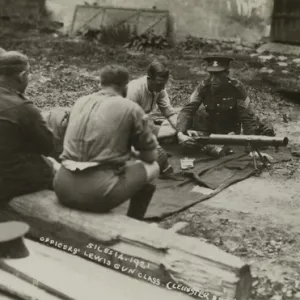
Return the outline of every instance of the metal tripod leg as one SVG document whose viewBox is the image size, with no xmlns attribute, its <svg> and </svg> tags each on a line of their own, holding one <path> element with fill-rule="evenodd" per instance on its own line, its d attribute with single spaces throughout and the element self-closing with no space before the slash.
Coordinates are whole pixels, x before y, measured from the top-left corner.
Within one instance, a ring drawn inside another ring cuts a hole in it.
<svg viewBox="0 0 300 300">
<path fill-rule="evenodd" d="M 248 146 L 251 150 L 251 151 L 253 158 L 254 169 L 257 171 L 258 171 L 258 169 L 256 157 L 256 153 L 257 153 L 264 167 L 268 168 L 269 166 L 266 162 L 259 149 L 255 148 L 250 144 Z"/>
<path fill-rule="evenodd" d="M 255 154 L 255 150 L 250 151 L 252 152 L 253 162 L 255 171 L 256 170 L 259 169 L 257 167 L 257 163 Z"/>
<path fill-rule="evenodd" d="M 265 160 L 261 153 L 258 149 L 255 149 L 255 150 L 258 154 L 260 158 L 260 159 L 262 162 L 264 166 L 264 167 L 268 168 L 269 166 L 265 161 Z"/>
</svg>

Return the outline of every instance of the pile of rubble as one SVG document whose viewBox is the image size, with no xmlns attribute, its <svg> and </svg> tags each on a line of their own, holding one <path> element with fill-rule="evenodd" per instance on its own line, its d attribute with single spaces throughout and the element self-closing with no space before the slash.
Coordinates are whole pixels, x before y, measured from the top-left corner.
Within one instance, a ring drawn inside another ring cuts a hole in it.
<svg viewBox="0 0 300 300">
<path fill-rule="evenodd" d="M 300 299 L 300 282 L 289 278 L 285 278 L 279 281 L 275 279 L 263 276 L 259 276 L 253 283 L 252 299 L 268 299 L 275 300 L 296 299 Z"/>
<path fill-rule="evenodd" d="M 253 51 L 259 44 L 256 43 L 244 42 L 239 38 L 223 38 L 217 37 L 219 38 L 204 37 L 200 38 L 189 36 L 182 42 L 180 42 L 178 46 L 181 50 L 186 51 L 197 50 L 201 52 L 224 52 L 222 51 L 238 53 L 240 52 L 247 53 Z"/>
<path fill-rule="evenodd" d="M 299 98 L 300 88 L 299 82 L 300 78 L 300 58 L 293 56 L 278 55 L 274 54 L 261 55 L 257 53 L 252 53 L 251 56 L 253 61 L 256 61 L 260 63 L 260 66 L 258 70 L 264 82 L 274 87 L 274 90 L 291 99 L 294 98 Z"/>
<path fill-rule="evenodd" d="M 271 54 L 265 55 L 259 55 L 259 53 L 253 53 L 249 56 L 254 57 L 255 57 L 259 60 L 264 64 L 267 65 L 260 69 L 261 74 L 262 73 L 266 73 L 271 74 L 277 71 L 278 73 L 278 71 L 284 74 L 287 74 L 294 71 L 298 68 L 300 72 L 300 58 L 287 57 L 287 56 Z M 300 78 L 300 74 L 298 77 Z"/>
</svg>

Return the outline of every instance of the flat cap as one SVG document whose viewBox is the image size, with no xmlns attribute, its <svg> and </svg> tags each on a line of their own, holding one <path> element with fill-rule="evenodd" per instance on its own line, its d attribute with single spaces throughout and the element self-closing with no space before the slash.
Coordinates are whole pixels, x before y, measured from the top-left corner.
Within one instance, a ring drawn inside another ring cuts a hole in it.
<svg viewBox="0 0 300 300">
<path fill-rule="evenodd" d="M 25 223 L 21 222 L 13 221 L 0 223 L 0 258 L 20 258 L 27 257 L 29 254 L 28 250 L 25 245 L 23 237 L 29 230 L 29 225 Z"/>
<path fill-rule="evenodd" d="M 210 72 L 219 72 L 227 70 L 230 68 L 230 62 L 233 61 L 233 58 L 224 56 L 208 56 L 204 58 L 204 60 L 207 64 L 207 71 Z"/>
<path fill-rule="evenodd" d="M 17 51 L 3 51 L 5 52 L 0 52 L 0 74 L 5 74 L 21 72 L 21 71 L 25 70 L 28 64 L 28 57 L 25 55 Z"/>
</svg>

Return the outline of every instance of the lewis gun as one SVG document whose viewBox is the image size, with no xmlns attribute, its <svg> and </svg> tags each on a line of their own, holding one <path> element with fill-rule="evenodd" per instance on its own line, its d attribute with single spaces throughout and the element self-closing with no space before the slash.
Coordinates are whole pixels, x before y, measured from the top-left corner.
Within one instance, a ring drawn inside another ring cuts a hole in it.
<svg viewBox="0 0 300 300">
<path fill-rule="evenodd" d="M 212 134 L 208 136 L 199 136 L 194 139 L 201 145 L 228 145 L 245 146 L 249 148 L 253 155 L 253 160 L 255 168 L 257 170 L 257 165 L 256 161 L 255 152 L 257 153 L 264 166 L 267 166 L 265 159 L 258 148 L 272 146 L 278 149 L 278 147 L 286 147 L 289 141 L 287 137 L 275 137 L 252 135 L 228 135 L 216 134 Z"/>
</svg>

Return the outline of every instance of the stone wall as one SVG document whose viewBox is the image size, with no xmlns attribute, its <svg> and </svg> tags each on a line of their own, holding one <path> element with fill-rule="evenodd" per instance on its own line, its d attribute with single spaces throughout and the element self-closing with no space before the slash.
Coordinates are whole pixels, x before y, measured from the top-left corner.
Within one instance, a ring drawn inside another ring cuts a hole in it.
<svg viewBox="0 0 300 300">
<path fill-rule="evenodd" d="M 38 22 L 44 18 L 46 14 L 45 4 L 46 0 L 0 0 L 0 18 L 3 19 L 8 18 L 11 20 L 17 20 L 23 22 L 28 22 L 26 21 L 34 22 Z"/>
<path fill-rule="evenodd" d="M 273 0 L 146 0 L 89 0 L 85 1 L 79 0 L 47 0 L 47 6 L 55 21 L 62 21 L 65 25 L 63 30 L 68 31 L 72 22 L 74 10 L 76 5 L 87 3 L 97 3 L 98 5 L 133 8 L 144 8 L 151 9 L 155 7 L 160 10 L 168 10 L 170 13 L 171 26 L 174 39 L 178 41 L 184 39 L 187 35 L 191 35 L 199 37 L 210 37 L 235 38 L 240 37 L 243 41 L 256 42 L 262 37 L 269 35 L 271 17 L 273 6 Z"/>
</svg>

